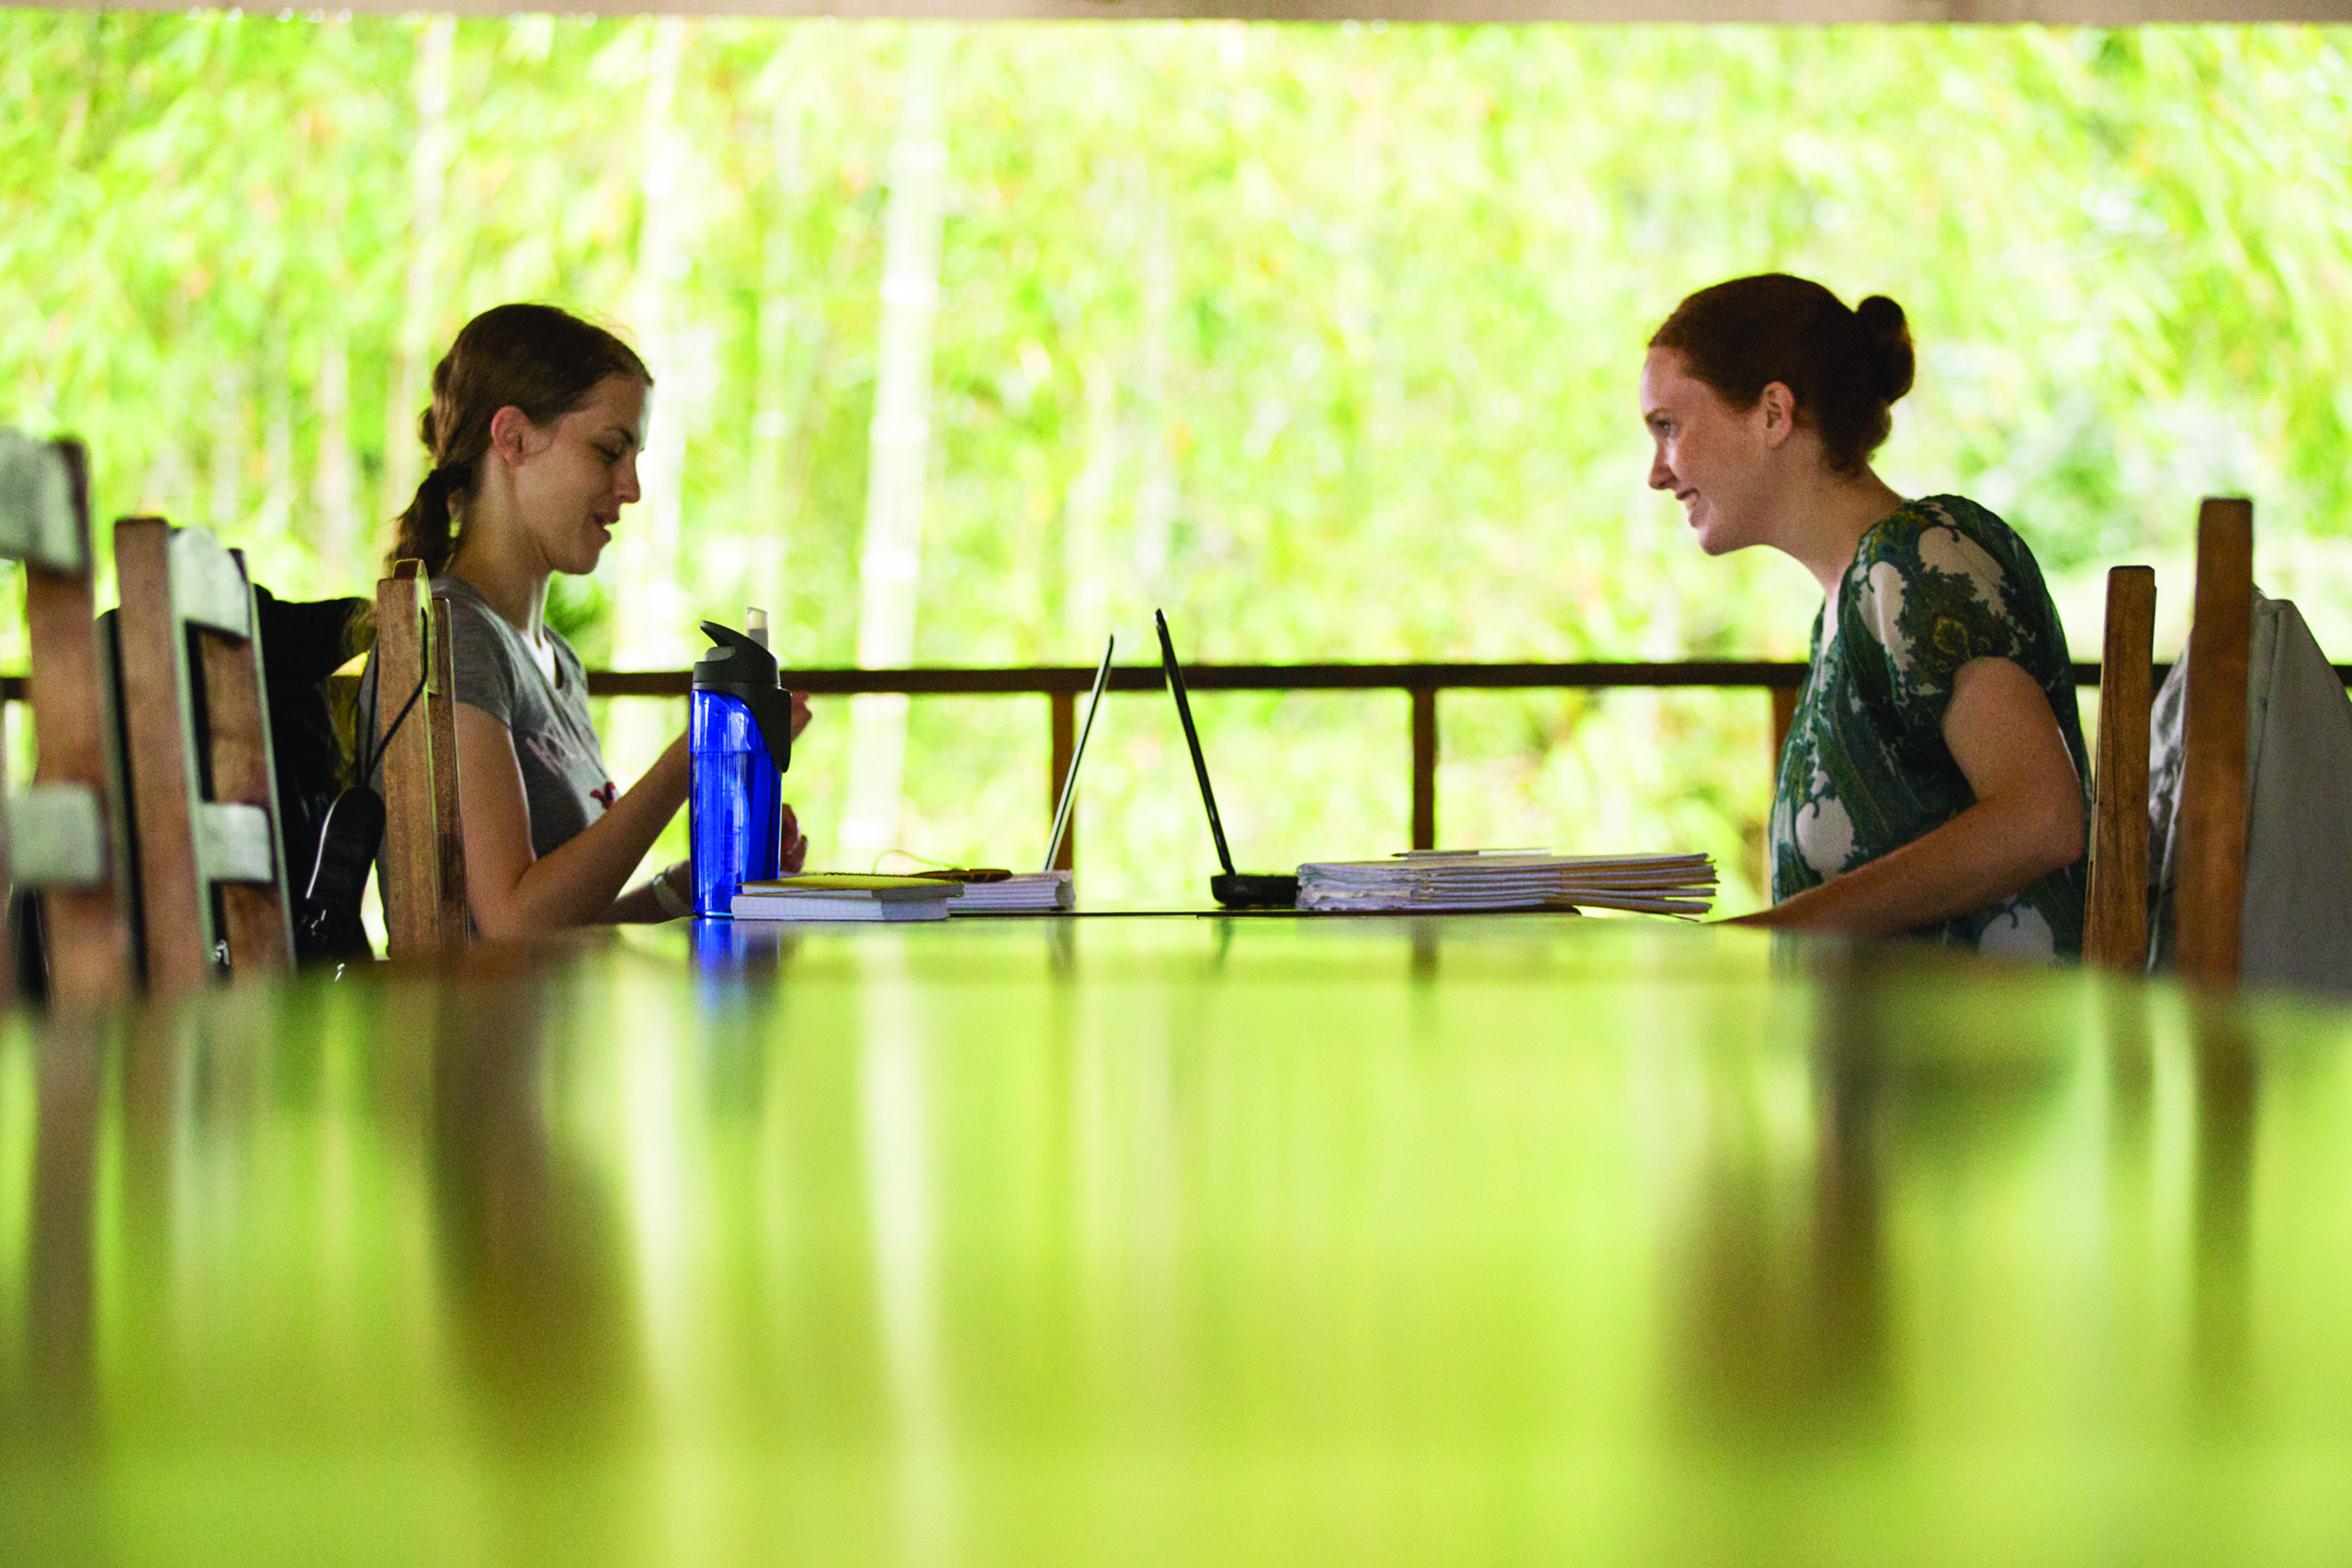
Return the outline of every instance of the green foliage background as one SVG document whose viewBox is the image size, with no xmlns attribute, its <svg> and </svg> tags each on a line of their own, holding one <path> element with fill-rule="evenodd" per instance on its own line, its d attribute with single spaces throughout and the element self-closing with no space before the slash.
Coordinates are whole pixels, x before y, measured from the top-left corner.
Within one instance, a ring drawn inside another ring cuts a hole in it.
<svg viewBox="0 0 2352 1568">
<path fill-rule="evenodd" d="M 2352 32 L 2324 29 L 1410 28 L 1102 24 L 962 28 L 947 78 L 948 188 L 918 645 L 922 662 L 1091 662 L 1107 628 L 1145 658 L 1150 607 L 1166 604 L 1189 656 L 1216 660 L 1798 657 L 1818 596 L 1786 561 L 1702 558 L 1668 502 L 1649 494 L 1632 386 L 1645 333 L 1683 292 L 1730 275 L 1781 267 L 1906 306 L 1923 364 L 1880 468 L 1903 491 L 1965 491 L 2018 524 L 2053 576 L 2077 651 L 2096 649 L 2099 572 L 2122 558 L 2157 563 L 2170 638 L 2186 621 L 2188 536 L 2200 493 L 2253 494 L 2265 584 L 2296 596 L 2330 649 L 2351 658 Z M 677 665 L 692 652 L 691 616 L 770 604 L 787 661 L 851 661 L 877 316 L 881 204 L 909 28 L 811 22 L 242 17 L 0 14 L 0 419 L 90 439 L 102 515 L 149 510 L 217 529 L 281 592 L 362 592 L 418 468 L 413 429 L 428 366 L 467 315 L 506 298 L 554 299 L 636 332 L 684 439 L 601 578 L 563 600 L 592 662 Z M 1750 904 L 1769 773 L 1760 695 L 1450 696 L 1441 840 L 1711 849 L 1731 873 L 1726 908 Z M 1239 857 L 1261 865 L 1398 848 L 1406 838 L 1406 705 L 1379 695 L 1210 698 L 1205 720 Z M 903 842 L 933 858 L 1023 863 L 1043 847 L 1044 705 L 992 698 L 915 705 Z M 1208 854 L 1163 699 L 1118 699 L 1090 765 L 1080 860 L 1093 897 L 1191 889 Z M 793 781 L 819 845 L 841 802 L 843 721 L 812 729 Z M 612 715 L 616 772 L 649 756 L 667 716 Z"/>
</svg>

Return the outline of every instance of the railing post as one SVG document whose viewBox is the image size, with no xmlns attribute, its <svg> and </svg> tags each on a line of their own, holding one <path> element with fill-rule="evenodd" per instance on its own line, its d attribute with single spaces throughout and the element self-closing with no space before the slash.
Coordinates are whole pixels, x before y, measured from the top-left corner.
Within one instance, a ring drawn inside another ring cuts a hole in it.
<svg viewBox="0 0 2352 1568">
<path fill-rule="evenodd" d="M 1050 834 L 1063 784 L 1067 776 L 1076 744 L 1076 719 L 1077 694 L 1073 689 L 1048 692 L 1051 733 L 1049 770 L 1045 800 L 1046 828 Z M 1054 869 L 1073 870 L 1077 819 L 1075 801 L 1055 861 Z"/>
<path fill-rule="evenodd" d="M 1770 789 L 1776 790 L 1780 764 L 1793 721 L 1799 693 L 1794 687 L 1774 687 L 1770 690 L 1772 724 L 1771 751 L 1768 776 Z"/>
<path fill-rule="evenodd" d="M 1417 686 L 1410 689 L 1412 719 L 1411 849 L 1428 850 L 1436 848 L 1436 777 L 1438 755 L 1437 690 L 1434 686 Z"/>
<path fill-rule="evenodd" d="M 1768 817 L 1768 830 L 1763 837 L 1759 886 L 1770 899 L 1774 870 L 1774 852 L 1769 826 L 1770 804 L 1777 795 L 1781 761 L 1793 721 L 1800 691 L 1794 687 L 1775 686 L 1769 689 L 1771 713 L 1771 750 L 1768 764 L 1766 797 Z"/>
</svg>

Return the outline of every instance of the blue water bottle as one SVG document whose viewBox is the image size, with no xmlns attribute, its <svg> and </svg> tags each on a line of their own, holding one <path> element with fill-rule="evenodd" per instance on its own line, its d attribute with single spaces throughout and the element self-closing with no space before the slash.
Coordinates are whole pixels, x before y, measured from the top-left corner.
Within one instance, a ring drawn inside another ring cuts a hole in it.
<svg viewBox="0 0 2352 1568">
<path fill-rule="evenodd" d="M 745 882 L 775 878 L 780 867 L 782 799 L 781 778 L 790 763 L 792 698 L 782 687 L 774 655 L 752 637 L 706 620 L 699 628 L 717 645 L 699 659 L 693 669 L 690 719 L 692 770 L 690 835 L 696 917 L 729 917 L 733 898 Z"/>
</svg>

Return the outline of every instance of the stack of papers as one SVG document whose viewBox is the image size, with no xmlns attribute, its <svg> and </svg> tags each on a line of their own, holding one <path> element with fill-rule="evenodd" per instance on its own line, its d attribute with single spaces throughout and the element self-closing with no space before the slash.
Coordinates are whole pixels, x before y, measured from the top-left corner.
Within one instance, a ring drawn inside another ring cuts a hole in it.
<svg viewBox="0 0 2352 1568">
<path fill-rule="evenodd" d="M 899 921 L 944 919 L 964 889 L 955 883 L 912 877 L 841 874 L 814 874 L 746 884 L 731 901 L 730 912 L 736 919 L 794 921 Z"/>
<path fill-rule="evenodd" d="M 1717 877 L 1711 859 L 1704 854 L 1557 856 L 1533 851 L 1415 852 L 1378 861 L 1301 864 L 1299 909 L 1342 912 L 1385 911 L 1424 912 L 1592 908 L 1698 918 L 1710 910 Z"/>
<path fill-rule="evenodd" d="M 963 896 L 956 900 L 949 912 L 956 916 L 1041 913 L 1054 913 L 1074 907 L 1074 874 L 1067 869 L 1037 874 L 1016 874 L 989 881 L 962 883 Z"/>
</svg>

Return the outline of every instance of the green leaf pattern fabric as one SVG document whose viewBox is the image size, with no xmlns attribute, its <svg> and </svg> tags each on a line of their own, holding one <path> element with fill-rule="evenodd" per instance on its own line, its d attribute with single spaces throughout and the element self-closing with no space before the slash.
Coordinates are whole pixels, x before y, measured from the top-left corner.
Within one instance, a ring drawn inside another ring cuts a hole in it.
<svg viewBox="0 0 2352 1568">
<path fill-rule="evenodd" d="M 2064 629 L 2031 553 L 2015 532 L 1993 513 L 1959 496 L 1936 496 L 1907 502 L 1864 535 L 1840 586 L 1835 636 L 1825 642 L 1822 616 L 1815 621 L 1811 663 L 1781 757 L 1770 831 L 1775 902 L 1860 866 L 1921 837 L 1973 805 L 1975 796 L 1941 737 L 1957 671 L 1974 658 L 2005 657 L 2027 671 L 2048 695 L 2081 780 L 2090 778 Z M 1913 932 L 1942 945 L 2024 957 L 2073 956 L 2080 951 L 2087 881 L 2086 858 L 1997 904 Z"/>
</svg>

